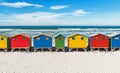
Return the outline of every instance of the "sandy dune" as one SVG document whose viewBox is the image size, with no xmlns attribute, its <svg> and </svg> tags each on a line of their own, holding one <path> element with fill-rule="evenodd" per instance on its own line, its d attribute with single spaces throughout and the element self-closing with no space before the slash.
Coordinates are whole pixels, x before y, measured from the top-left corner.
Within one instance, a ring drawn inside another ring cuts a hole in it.
<svg viewBox="0 0 120 73">
<path fill-rule="evenodd" d="M 0 73 L 119 73 L 120 71 L 120 53 L 119 51 L 117 52 L 68 52 L 70 53 L 66 52 L 38 52 L 34 53 L 18 52 L 10 52 L 4 53 L 6 52 L 0 52 Z"/>
</svg>

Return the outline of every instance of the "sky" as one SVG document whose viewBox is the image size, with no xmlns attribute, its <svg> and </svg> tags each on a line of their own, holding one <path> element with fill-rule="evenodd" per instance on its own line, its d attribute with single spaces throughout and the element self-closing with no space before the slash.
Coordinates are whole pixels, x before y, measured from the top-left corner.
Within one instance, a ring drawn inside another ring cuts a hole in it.
<svg viewBox="0 0 120 73">
<path fill-rule="evenodd" d="M 0 0 L 0 26 L 34 26 L 52 26 L 50 25 L 57 26 L 63 25 L 66 26 L 114 26 L 119 26 L 120 24 L 120 0 Z"/>
</svg>

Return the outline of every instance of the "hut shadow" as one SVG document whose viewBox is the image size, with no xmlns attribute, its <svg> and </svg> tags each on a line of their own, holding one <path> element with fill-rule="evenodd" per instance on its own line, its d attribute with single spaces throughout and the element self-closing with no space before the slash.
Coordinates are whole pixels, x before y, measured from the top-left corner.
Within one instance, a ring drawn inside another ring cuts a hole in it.
<svg viewBox="0 0 120 73">
<path fill-rule="evenodd" d="M 74 49 L 70 49 L 72 50 L 68 52 L 85 52 L 86 50 L 87 49 L 79 48 L 72 48 Z M 68 48 L 68 50 L 69 50 L 69 49 Z"/>
<path fill-rule="evenodd" d="M 88 38 L 88 48 L 87 46 L 86 51 L 90 51 L 90 38 Z"/>
<path fill-rule="evenodd" d="M 53 50 L 51 49 L 45 48 L 41 50 L 44 52 L 51 52 Z"/>
<path fill-rule="evenodd" d="M 64 49 L 62 50 L 62 49 L 60 49 L 58 51 L 56 51 L 57 50 L 56 47 L 54 47 L 52 48 L 53 52 L 69 52 L 69 50 L 68 47 L 64 47 Z M 63 51 L 64 50 L 64 51 Z"/>
<path fill-rule="evenodd" d="M 8 38 L 7 45 L 8 43 L 7 48 L 8 46 L 7 52 L 11 52 L 11 47 L 10 38 L 8 36 Z"/>
<path fill-rule="evenodd" d="M 105 48 L 101 48 L 97 49 L 99 48 L 94 48 L 93 51 L 105 52 L 110 50 L 107 48 L 107 51 Z"/>
<path fill-rule="evenodd" d="M 69 52 L 69 48 L 67 47 L 65 47 L 64 52 Z"/>
<path fill-rule="evenodd" d="M 42 49 L 37 49 L 37 51 L 32 51 L 35 52 L 42 52 Z"/>
<path fill-rule="evenodd" d="M 55 48 L 54 47 L 50 49 L 46 48 L 42 48 L 34 49 L 34 47 L 31 47 L 30 50 L 30 52 L 52 52 L 50 51 L 54 52 L 55 50 Z"/>
<path fill-rule="evenodd" d="M 3 49 L 0 49 L 0 52 L 7 52 Z"/>
<path fill-rule="evenodd" d="M 78 52 L 85 52 L 87 50 L 85 49 L 80 48 L 79 50 L 78 48 Z"/>
<path fill-rule="evenodd" d="M 56 48 L 54 47 L 52 47 L 52 52 L 56 52 Z"/>
<path fill-rule="evenodd" d="M 29 52 L 34 52 L 34 48 L 32 47 L 30 47 Z"/>
<path fill-rule="evenodd" d="M 67 48 L 66 46 L 64 50 L 65 52 L 85 52 L 86 49 L 87 52 L 88 50 L 88 48 L 86 48 L 84 51 L 84 49 L 80 48 L 76 49 L 77 48 L 74 48 L 70 51 L 69 50 L 68 46 Z"/>
<path fill-rule="evenodd" d="M 59 49 L 55 52 L 65 52 L 63 50 L 65 49 L 61 50 L 63 49 Z"/>
<path fill-rule="evenodd" d="M 53 50 L 52 49 L 44 48 L 40 49 L 42 48 L 38 48 L 38 49 L 32 51 L 37 52 L 52 52 Z"/>
<path fill-rule="evenodd" d="M 98 50 L 102 52 L 106 51 L 106 49 L 102 48 L 101 48 Z"/>
<path fill-rule="evenodd" d="M 116 48 L 111 52 L 120 51 L 120 48 Z"/>
<path fill-rule="evenodd" d="M 21 49 L 15 48 L 17 49 L 11 49 L 10 53 L 11 52 L 30 52 L 30 50 L 29 49 L 19 48 Z"/>
<path fill-rule="evenodd" d="M 69 52 L 76 52 L 78 50 L 74 48 Z"/>
</svg>

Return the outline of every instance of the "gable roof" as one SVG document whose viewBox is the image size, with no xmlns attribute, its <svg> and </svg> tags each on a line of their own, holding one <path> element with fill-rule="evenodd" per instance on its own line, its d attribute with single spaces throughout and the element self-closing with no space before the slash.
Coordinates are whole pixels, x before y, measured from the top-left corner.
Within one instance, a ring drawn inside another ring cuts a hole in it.
<svg viewBox="0 0 120 73">
<path fill-rule="evenodd" d="M 1 36 L 6 37 L 4 38 L 8 38 L 8 37 L 4 35 L 0 35 Z"/>
<path fill-rule="evenodd" d="M 61 34 L 58 35 L 54 37 L 57 38 L 60 36 L 64 37 L 64 38 L 66 37 Z"/>
<path fill-rule="evenodd" d="M 120 33 L 115 33 L 117 32 L 113 33 L 107 36 L 111 37 L 114 37 L 120 35 Z"/>
<path fill-rule="evenodd" d="M 101 35 L 106 37 L 110 37 L 105 35 L 100 33 L 101 34 L 96 34 L 91 36 L 91 37 L 95 37 Z"/>
<path fill-rule="evenodd" d="M 10 38 L 20 35 L 30 38 L 30 36 L 23 34 L 17 34 L 10 37 Z"/>
<path fill-rule="evenodd" d="M 79 36 L 77 35 L 82 36 L 87 38 L 89 37 L 79 34 L 75 34 L 71 36 L 68 36 L 68 38 L 74 37 L 75 36 Z"/>
<path fill-rule="evenodd" d="M 92 36 L 99 35 L 97 33 L 90 35 L 91 38 Z M 99 34 L 100 34 L 100 33 Z"/>
<path fill-rule="evenodd" d="M 33 38 L 40 36 L 46 36 L 52 38 L 52 36 L 50 36 L 47 34 L 41 34 L 39 35 L 33 36 Z"/>
</svg>

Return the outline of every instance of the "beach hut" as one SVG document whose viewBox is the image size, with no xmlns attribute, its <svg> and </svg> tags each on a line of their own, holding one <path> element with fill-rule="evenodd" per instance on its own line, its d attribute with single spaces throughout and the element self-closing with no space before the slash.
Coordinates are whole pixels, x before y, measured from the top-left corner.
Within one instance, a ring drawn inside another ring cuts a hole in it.
<svg viewBox="0 0 120 73">
<path fill-rule="evenodd" d="M 86 49 L 88 45 L 88 37 L 85 36 L 80 34 L 74 34 L 76 35 L 69 36 L 68 39 L 68 47 L 70 52 L 72 49 L 78 49 L 76 50 L 81 49 L 82 49 L 86 51 Z"/>
<path fill-rule="evenodd" d="M 64 36 L 60 34 L 61 35 L 57 35 L 55 38 L 55 43 L 56 51 L 58 51 L 60 49 L 64 51 L 65 47 L 65 37 Z"/>
<path fill-rule="evenodd" d="M 24 49 L 28 51 L 29 51 L 29 49 L 31 46 L 31 38 L 29 36 L 22 34 L 16 34 L 18 35 L 11 36 L 10 39 L 11 47 L 11 51 L 15 50 L 16 49 L 20 49 L 18 50 L 23 49 Z"/>
<path fill-rule="evenodd" d="M 33 43 L 34 51 L 37 51 L 39 49 L 43 49 L 41 50 L 46 49 L 50 49 L 48 50 L 52 51 L 52 37 L 47 35 L 36 35 L 38 36 L 34 36 L 33 39 Z"/>
<path fill-rule="evenodd" d="M 111 50 L 113 50 L 114 51 L 117 47 L 120 51 L 120 34 L 119 33 L 117 34 L 113 34 L 109 35 L 111 36 Z"/>
<path fill-rule="evenodd" d="M 109 47 L 109 42 L 110 38 L 108 36 L 101 34 L 97 34 L 92 36 L 91 35 L 90 42 L 90 46 L 91 50 L 104 48 L 107 52 Z"/>
<path fill-rule="evenodd" d="M 8 47 L 8 37 L 1 35 L 0 36 L 0 49 L 4 49 L 2 50 L 7 51 Z"/>
</svg>

